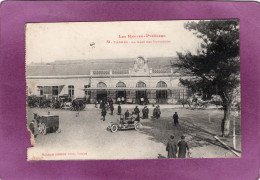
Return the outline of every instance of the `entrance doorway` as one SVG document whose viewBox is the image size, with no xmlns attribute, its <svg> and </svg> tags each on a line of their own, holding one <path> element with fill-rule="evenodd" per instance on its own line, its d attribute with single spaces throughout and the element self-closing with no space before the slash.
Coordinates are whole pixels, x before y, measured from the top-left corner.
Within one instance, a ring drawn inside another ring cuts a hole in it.
<svg viewBox="0 0 260 180">
<path fill-rule="evenodd" d="M 137 83 L 136 86 L 138 89 L 136 92 L 136 103 L 139 104 L 143 104 L 147 103 L 147 94 L 146 90 L 143 90 L 141 89 L 146 87 L 146 84 L 143 82 L 141 81 Z"/>
<path fill-rule="evenodd" d="M 156 93 L 156 102 L 162 104 L 163 104 L 167 103 L 168 95 L 167 90 L 161 89 L 163 90 L 157 90 Z M 166 88 L 167 86 L 167 84 L 165 82 L 161 81 L 159 82 L 158 82 L 156 87 L 159 88 Z"/>
<path fill-rule="evenodd" d="M 116 91 L 116 101 L 119 97 L 120 99 L 120 103 L 125 103 L 126 101 L 126 91 L 124 89 L 126 86 L 124 82 L 118 82 L 116 85 L 116 87 L 120 90 Z"/>
<path fill-rule="evenodd" d="M 99 103 L 102 99 L 102 101 L 106 101 L 107 99 L 107 91 L 103 90 L 97 90 L 97 100 Z"/>
<path fill-rule="evenodd" d="M 137 104 L 145 104 L 147 101 L 147 93 L 144 89 L 143 91 L 136 91 L 136 100 Z"/>
<path fill-rule="evenodd" d="M 107 86 L 104 82 L 100 82 L 97 84 L 97 88 L 101 89 L 99 90 L 97 90 L 97 98 L 96 98 L 99 103 L 102 99 L 102 101 L 106 101 L 107 99 L 107 91 L 105 90 L 107 87 Z"/>
</svg>

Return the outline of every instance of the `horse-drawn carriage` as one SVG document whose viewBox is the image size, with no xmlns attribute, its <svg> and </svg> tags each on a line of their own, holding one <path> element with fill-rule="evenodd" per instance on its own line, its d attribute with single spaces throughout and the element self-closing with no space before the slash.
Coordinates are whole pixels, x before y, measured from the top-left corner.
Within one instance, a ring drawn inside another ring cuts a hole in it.
<svg viewBox="0 0 260 180">
<path fill-rule="evenodd" d="M 72 110 L 76 111 L 80 111 L 85 109 L 85 105 L 86 103 L 84 99 L 74 99 L 72 102 Z"/>
<path fill-rule="evenodd" d="M 34 120 L 30 123 L 29 127 L 33 134 L 36 130 L 33 128 L 37 128 L 39 132 L 40 133 L 44 135 L 45 135 L 49 132 L 56 132 L 59 128 L 59 116 L 57 115 L 43 115 L 41 116 L 36 113 L 34 113 Z"/>
</svg>

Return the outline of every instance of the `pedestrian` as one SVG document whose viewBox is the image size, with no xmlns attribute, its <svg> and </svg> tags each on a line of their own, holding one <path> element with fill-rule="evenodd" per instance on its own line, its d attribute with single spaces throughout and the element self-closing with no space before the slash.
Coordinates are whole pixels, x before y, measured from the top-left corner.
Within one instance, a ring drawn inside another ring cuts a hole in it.
<svg viewBox="0 0 260 180">
<path fill-rule="evenodd" d="M 122 115 L 121 114 L 122 109 L 120 103 L 118 106 L 118 115 Z"/>
<path fill-rule="evenodd" d="M 103 118 L 102 117 L 103 121 L 105 121 L 105 117 L 107 112 L 105 107 L 104 107 L 101 112 L 101 115 Z"/>
<path fill-rule="evenodd" d="M 29 124 L 29 130 L 30 128 L 31 132 L 34 136 L 34 138 L 36 138 L 38 134 L 37 129 L 38 131 L 38 126 L 36 121 L 35 120 L 31 120 L 33 121 Z"/>
<path fill-rule="evenodd" d="M 113 115 L 114 108 L 113 103 L 111 106 L 110 104 L 111 115 Z"/>
<path fill-rule="evenodd" d="M 134 110 L 134 112 L 137 116 L 136 120 L 137 118 L 137 121 L 140 121 L 140 111 L 137 105 Z"/>
<path fill-rule="evenodd" d="M 160 118 L 161 112 L 159 104 L 157 107 L 157 119 Z"/>
<path fill-rule="evenodd" d="M 167 153 L 168 151 L 168 156 L 166 157 L 171 158 L 176 158 L 177 156 L 176 157 L 177 151 L 177 146 L 174 140 L 174 136 L 172 135 L 171 134 L 170 139 L 167 144 L 166 149 Z"/>
<path fill-rule="evenodd" d="M 129 118 L 129 114 L 130 116 L 128 109 L 127 109 L 125 113 L 125 119 Z"/>
<path fill-rule="evenodd" d="M 96 99 L 95 104 L 95 108 L 97 108 L 97 104 L 98 104 Z"/>
<path fill-rule="evenodd" d="M 153 110 L 153 118 L 156 118 L 157 116 L 157 108 L 156 106 Z"/>
<path fill-rule="evenodd" d="M 141 104 L 142 106 L 144 102 L 144 98 L 142 96 L 140 100 L 141 100 Z"/>
<path fill-rule="evenodd" d="M 149 115 L 149 110 L 147 106 L 145 106 L 145 118 L 148 119 Z"/>
<path fill-rule="evenodd" d="M 146 114 L 145 110 L 146 112 L 145 107 L 142 109 L 143 119 L 147 118 L 146 117 L 145 112 Z"/>
<path fill-rule="evenodd" d="M 124 105 L 125 101 L 124 103 L 125 99 L 123 96 L 121 99 L 121 101 Z"/>
<path fill-rule="evenodd" d="M 187 142 L 185 140 L 185 136 L 181 136 L 181 141 L 177 144 L 179 148 L 178 157 L 179 158 L 186 158 L 186 150 L 189 151 L 189 148 Z"/>
<path fill-rule="evenodd" d="M 173 114 L 174 125 L 177 126 L 179 122 L 178 121 L 178 117 L 179 119 L 177 112 L 175 112 L 174 116 Z"/>
<path fill-rule="evenodd" d="M 121 100 L 119 96 L 117 99 L 117 102 L 119 105 Z"/>
<path fill-rule="evenodd" d="M 103 109 L 103 102 L 104 101 L 100 100 L 100 109 Z"/>
<path fill-rule="evenodd" d="M 109 106 L 110 106 L 114 103 L 113 102 L 112 100 L 109 96 L 108 101 Z"/>
</svg>

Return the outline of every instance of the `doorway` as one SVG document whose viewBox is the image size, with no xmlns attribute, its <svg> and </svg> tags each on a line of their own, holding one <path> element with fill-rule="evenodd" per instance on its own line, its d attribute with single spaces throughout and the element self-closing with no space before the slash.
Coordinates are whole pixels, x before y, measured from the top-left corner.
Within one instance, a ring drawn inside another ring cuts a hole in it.
<svg viewBox="0 0 260 180">
<path fill-rule="evenodd" d="M 166 88 L 167 86 L 167 84 L 163 81 L 159 81 L 156 86 L 157 88 L 161 88 L 163 89 L 161 90 L 157 90 L 156 93 L 156 103 L 164 104 L 167 103 L 168 95 L 167 90 L 166 90 L 162 88 Z"/>
</svg>

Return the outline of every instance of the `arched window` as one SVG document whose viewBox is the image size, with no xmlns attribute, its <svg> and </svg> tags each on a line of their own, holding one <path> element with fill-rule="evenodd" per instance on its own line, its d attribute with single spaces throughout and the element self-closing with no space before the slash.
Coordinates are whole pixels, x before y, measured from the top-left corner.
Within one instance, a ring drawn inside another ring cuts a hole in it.
<svg viewBox="0 0 260 180">
<path fill-rule="evenodd" d="M 103 82 L 99 82 L 97 85 L 98 88 L 106 88 L 108 86 Z"/>
<path fill-rule="evenodd" d="M 167 87 L 167 84 L 163 81 L 159 81 L 156 86 L 158 89 L 156 91 L 156 102 L 159 103 L 167 103 L 168 95 L 168 93 L 166 89 L 162 89 Z"/>
<path fill-rule="evenodd" d="M 126 87 L 126 84 L 123 82 L 118 82 L 116 85 L 116 87 Z"/>
<path fill-rule="evenodd" d="M 167 84 L 163 81 L 159 81 L 156 86 L 157 87 L 167 87 Z"/>
<path fill-rule="evenodd" d="M 136 84 L 136 87 L 141 88 L 147 87 L 146 86 L 146 84 L 144 82 L 140 81 Z"/>
</svg>

